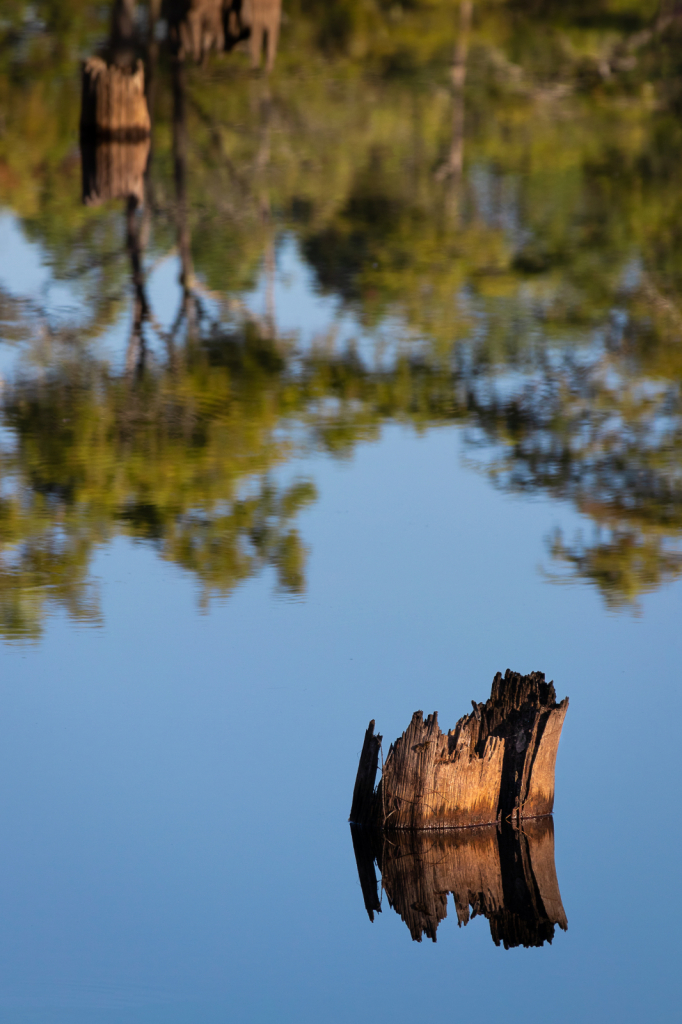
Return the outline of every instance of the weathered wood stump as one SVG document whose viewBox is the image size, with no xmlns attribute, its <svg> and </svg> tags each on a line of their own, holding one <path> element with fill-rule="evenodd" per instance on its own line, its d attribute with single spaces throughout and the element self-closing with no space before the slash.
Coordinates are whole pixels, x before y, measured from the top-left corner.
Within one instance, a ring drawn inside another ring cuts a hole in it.
<svg viewBox="0 0 682 1024">
<path fill-rule="evenodd" d="M 140 60 L 131 68 L 109 65 L 99 57 L 91 57 L 84 63 L 82 77 L 81 138 L 135 143 L 146 138 L 150 135 L 150 118 L 145 94 L 144 69 Z"/>
<path fill-rule="evenodd" d="M 440 731 L 436 712 L 424 719 L 421 710 L 415 713 L 407 730 L 389 749 L 379 785 L 375 787 L 382 736 L 374 734 L 374 720 L 367 728 L 355 784 L 350 821 L 387 829 L 431 829 L 469 826 L 548 815 L 553 810 L 555 761 L 561 732 L 568 705 L 568 697 L 557 704 L 553 683 L 546 683 L 543 672 L 524 676 L 508 671 L 495 677 L 490 698 L 484 705 L 472 702 L 474 710 L 445 735 Z"/>
<path fill-rule="evenodd" d="M 555 870 L 553 821 L 550 816 L 524 822 L 523 828 L 515 828 L 508 823 L 442 832 L 398 832 L 388 837 L 374 829 L 351 825 L 354 849 L 365 906 L 371 921 L 381 907 L 375 862 L 381 872 L 381 885 L 390 905 L 407 925 L 413 940 L 421 942 L 424 935 L 435 942 L 438 925 L 447 915 L 448 894 L 453 893 L 459 926 L 466 925 L 471 918 L 482 915 L 488 919 L 493 942 L 506 948 L 518 946 L 540 946 L 553 940 L 556 925 L 566 931 L 567 923 Z"/>
</svg>

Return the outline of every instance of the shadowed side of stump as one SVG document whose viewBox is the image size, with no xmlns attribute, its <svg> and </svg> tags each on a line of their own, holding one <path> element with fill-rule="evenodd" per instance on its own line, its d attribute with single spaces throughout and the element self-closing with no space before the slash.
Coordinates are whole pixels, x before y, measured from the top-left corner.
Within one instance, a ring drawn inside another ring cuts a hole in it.
<svg viewBox="0 0 682 1024">
<path fill-rule="evenodd" d="M 354 790 L 350 816 L 350 820 L 356 822 L 371 821 L 375 812 L 375 783 L 382 737 L 374 734 L 375 721 L 371 720 L 365 734 Z"/>
<path fill-rule="evenodd" d="M 360 760 L 350 818 L 355 823 L 394 829 L 454 828 L 551 814 L 553 808 L 555 763 L 561 731 L 568 706 L 568 698 L 557 704 L 554 686 L 540 672 L 524 676 L 507 670 L 504 677 L 498 673 L 494 680 L 490 699 L 484 704 L 473 703 L 473 711 L 446 734 L 441 731 L 436 712 L 425 719 L 421 710 L 415 713 L 407 730 L 389 749 L 379 785 L 375 789 L 380 737 L 374 737 L 374 722 L 370 723 Z"/>
</svg>

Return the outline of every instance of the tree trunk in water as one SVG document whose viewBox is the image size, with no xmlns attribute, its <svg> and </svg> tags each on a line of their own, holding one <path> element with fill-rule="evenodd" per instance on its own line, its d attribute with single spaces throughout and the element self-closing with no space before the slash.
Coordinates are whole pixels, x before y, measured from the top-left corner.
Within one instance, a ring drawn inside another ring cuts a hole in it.
<svg viewBox="0 0 682 1024">
<path fill-rule="evenodd" d="M 452 96 L 452 130 L 450 150 L 447 159 L 435 176 L 440 180 L 452 176 L 458 183 L 463 172 L 465 124 L 465 97 L 464 93 L 473 8 L 472 0 L 460 0 L 460 25 L 451 68 Z"/>
<path fill-rule="evenodd" d="M 131 68 L 135 60 L 136 41 L 136 0 L 114 0 L 112 14 L 109 55 L 112 63 L 122 68 Z"/>
<path fill-rule="evenodd" d="M 421 710 L 415 713 L 407 730 L 390 748 L 378 787 L 374 790 L 380 737 L 373 737 L 373 721 L 368 729 L 357 775 L 350 821 L 390 829 L 450 828 L 485 824 L 502 820 L 517 820 L 551 814 L 553 808 L 555 763 L 561 731 L 568 706 L 568 697 L 557 705 L 554 687 L 540 672 L 524 676 L 507 671 L 503 678 L 499 673 L 494 679 L 490 698 L 484 705 L 472 702 L 474 710 L 445 735 L 440 731 L 436 712 L 424 719 Z"/>
<path fill-rule="evenodd" d="M 191 241 L 188 214 L 187 189 L 187 157 L 188 143 L 187 134 L 185 66 L 183 58 L 178 55 L 172 58 L 173 103 L 173 145 L 174 173 L 176 196 L 176 216 L 177 240 L 181 266 L 180 282 L 187 302 L 193 279 L 193 272 L 191 254 Z"/>
</svg>

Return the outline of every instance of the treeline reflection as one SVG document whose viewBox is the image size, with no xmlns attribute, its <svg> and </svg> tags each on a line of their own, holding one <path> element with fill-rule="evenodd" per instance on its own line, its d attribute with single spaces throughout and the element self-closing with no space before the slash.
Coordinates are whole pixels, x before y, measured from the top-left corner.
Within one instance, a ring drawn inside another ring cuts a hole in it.
<svg viewBox="0 0 682 1024">
<path fill-rule="evenodd" d="M 553 578 L 588 580 L 616 608 L 682 574 L 681 242 L 672 226 L 682 200 L 677 171 L 682 145 L 677 115 L 677 13 L 653 16 L 644 3 L 536 6 L 432 3 L 387 8 L 348 1 L 287 6 L 276 65 L 272 48 L 260 78 L 250 72 L 256 51 L 279 36 L 279 4 L 116 4 L 106 19 L 74 0 L 55 13 L 49 2 L 17 6 L 16 17 L 0 28 L 12 45 L 0 49 L 0 83 L 7 113 L 0 145 L 0 197 L 41 245 L 55 280 L 67 280 L 82 302 L 73 322 L 31 300 L 0 292 L 3 337 L 24 343 L 24 368 L 3 389 L 3 412 L 12 436 L 2 451 L 0 631 L 9 636 L 37 636 L 50 603 L 92 622 L 100 615 L 87 570 L 96 546 L 120 532 L 148 542 L 199 579 L 203 604 L 270 565 L 283 592 L 302 593 L 307 550 L 295 519 L 316 494 L 310 481 L 281 482 L 290 459 L 315 447 L 343 457 L 394 420 L 422 428 L 456 422 L 465 426 L 471 460 L 499 487 L 571 500 L 588 524 L 582 537 L 548 537 Z M 305 350 L 278 332 L 273 290 L 278 244 L 293 236 L 321 291 L 336 297 L 370 339 L 392 326 L 394 354 L 383 361 L 334 348 L 327 338 Z M 72 159 L 81 102 L 75 51 L 121 62 L 144 58 L 152 142 L 85 141 L 82 166 Z M 180 299 L 171 326 L 149 299 L 149 270 L 171 255 L 180 263 Z M 113 370 L 96 346 L 124 314 L 131 322 L 125 365 Z M 264 316 L 249 314 L 241 300 L 263 274 L 267 301 Z"/>
<path fill-rule="evenodd" d="M 566 931 L 567 923 L 555 871 L 553 819 L 549 817 L 524 820 L 522 830 L 506 825 L 456 829 L 448 831 L 409 831 L 384 833 L 359 826 L 350 826 L 363 899 L 371 922 L 382 909 L 382 898 L 385 893 L 388 904 L 406 924 L 414 941 L 421 942 L 423 937 L 436 941 L 438 927 L 447 914 L 448 897 L 452 895 L 459 927 L 478 916 L 488 919 L 492 940 L 507 949 L 519 946 L 537 947 L 553 941 L 556 925 Z M 377 880 L 375 865 L 381 873 L 381 882 Z"/>
<path fill-rule="evenodd" d="M 624 452 L 622 435 L 607 422 L 619 402 L 627 403 L 634 424 L 635 399 L 626 392 L 588 387 L 583 369 L 576 384 L 571 365 L 554 369 L 552 383 L 501 398 L 470 358 L 453 367 L 402 356 L 388 369 L 369 368 L 356 354 L 296 353 L 265 334 L 255 321 L 228 331 L 218 323 L 198 323 L 196 335 L 165 364 L 117 375 L 96 359 L 67 359 L 39 378 L 28 378 L 5 388 L 5 422 L 13 428 L 16 444 L 3 455 L 3 471 L 14 487 L 3 496 L 1 510 L 6 575 L 4 629 L 38 628 L 23 604 L 63 596 L 60 588 L 39 589 L 54 575 L 71 581 L 68 606 L 77 609 L 91 549 L 117 531 L 154 542 L 163 556 L 194 572 L 201 581 L 205 601 L 213 593 L 226 594 L 266 563 L 276 567 L 280 587 L 296 594 L 304 589 L 305 546 L 293 524 L 297 511 L 316 496 L 312 483 L 297 482 L 282 490 L 274 482 L 278 467 L 312 447 L 344 457 L 358 444 L 377 437 L 383 423 L 398 420 L 419 429 L 452 422 L 474 427 L 497 457 L 484 468 L 500 485 L 570 497 L 590 516 L 598 533 L 573 543 L 559 537 L 551 538 L 551 554 L 571 570 L 599 585 L 608 601 L 621 602 L 682 573 L 682 558 L 675 547 L 682 505 L 679 484 L 656 445 L 636 444 Z M 642 437 L 657 405 L 642 398 Z M 592 371 L 599 380 L 599 359 Z"/>
</svg>

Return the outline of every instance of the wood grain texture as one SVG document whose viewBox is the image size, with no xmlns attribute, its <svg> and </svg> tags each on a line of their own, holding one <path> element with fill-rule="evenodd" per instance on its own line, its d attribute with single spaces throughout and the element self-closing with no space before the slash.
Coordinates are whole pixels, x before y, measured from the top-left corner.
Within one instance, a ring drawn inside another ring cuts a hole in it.
<svg viewBox="0 0 682 1024">
<path fill-rule="evenodd" d="M 91 57 L 84 64 L 82 74 L 81 135 L 104 140 L 134 142 L 148 137 L 150 133 L 150 118 L 145 93 L 144 67 L 139 59 L 131 69 L 108 64 L 99 57 Z"/>
<path fill-rule="evenodd" d="M 436 712 L 424 719 L 422 711 L 415 712 L 407 730 L 389 749 L 379 785 L 374 789 L 379 755 L 371 760 L 364 746 L 355 789 L 362 777 L 362 800 L 354 793 L 350 821 L 393 829 L 453 828 L 550 814 L 553 810 L 555 765 L 559 740 L 568 705 L 568 697 L 557 705 L 554 687 L 540 672 L 524 676 L 507 670 L 504 677 L 498 672 L 493 682 L 491 696 L 485 704 L 478 704 L 446 734 L 441 731 Z"/>
<path fill-rule="evenodd" d="M 553 820 L 549 815 L 518 828 L 507 823 L 441 832 L 410 831 L 384 832 L 361 826 L 351 826 L 353 842 L 365 906 L 372 922 L 376 912 L 381 911 L 381 892 L 406 924 L 414 941 L 421 941 L 425 937 L 435 942 L 438 927 L 447 914 L 448 895 L 452 894 L 459 926 L 465 926 L 473 917 L 483 916 L 488 919 L 492 938 L 496 945 L 530 947 L 552 942 L 556 925 L 566 931 L 567 924 L 555 871 Z M 376 867 L 381 871 L 381 883 L 377 880 Z"/>
</svg>

